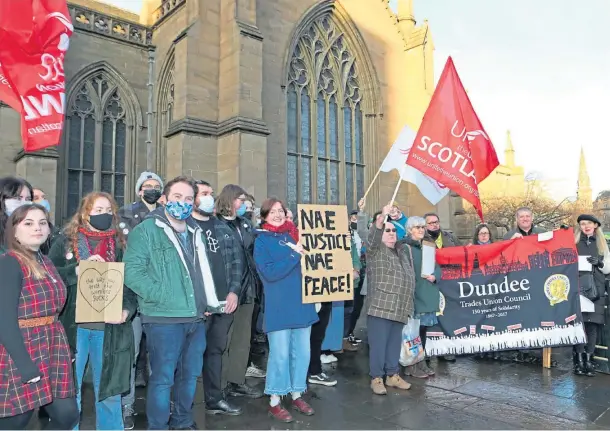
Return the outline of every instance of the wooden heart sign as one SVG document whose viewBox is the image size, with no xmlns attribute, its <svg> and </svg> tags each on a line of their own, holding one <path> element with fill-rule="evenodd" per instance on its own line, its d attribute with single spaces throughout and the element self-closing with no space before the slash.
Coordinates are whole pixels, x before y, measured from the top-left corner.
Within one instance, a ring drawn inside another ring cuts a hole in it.
<svg viewBox="0 0 610 431">
<path fill-rule="evenodd" d="M 123 307 L 124 263 L 80 261 L 79 265 L 78 284 L 78 291 L 76 301 L 76 323 L 98 323 L 121 320 Z"/>
</svg>

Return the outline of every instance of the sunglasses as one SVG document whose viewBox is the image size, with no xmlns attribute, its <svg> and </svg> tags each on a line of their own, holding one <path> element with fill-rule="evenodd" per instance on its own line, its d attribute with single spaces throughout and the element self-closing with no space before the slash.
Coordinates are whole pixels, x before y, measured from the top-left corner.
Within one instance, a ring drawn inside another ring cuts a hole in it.
<svg viewBox="0 0 610 431">
<path fill-rule="evenodd" d="M 396 232 L 396 228 L 391 228 L 393 229 L 385 229 L 386 234 L 387 233 L 391 233 L 390 232 L 394 233 Z"/>
</svg>

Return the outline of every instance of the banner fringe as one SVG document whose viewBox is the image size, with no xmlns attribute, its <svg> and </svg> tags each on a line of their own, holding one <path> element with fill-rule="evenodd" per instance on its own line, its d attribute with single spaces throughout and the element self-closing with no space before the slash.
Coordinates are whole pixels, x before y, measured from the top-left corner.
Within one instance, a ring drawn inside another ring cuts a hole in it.
<svg viewBox="0 0 610 431">
<path fill-rule="evenodd" d="M 426 355 L 433 356 L 473 354 L 493 351 L 566 346 L 586 343 L 586 337 L 582 322 L 572 325 L 557 326 L 550 328 L 542 328 L 507 331 L 496 333 L 449 337 L 444 337 L 431 336 L 426 338 Z"/>
</svg>

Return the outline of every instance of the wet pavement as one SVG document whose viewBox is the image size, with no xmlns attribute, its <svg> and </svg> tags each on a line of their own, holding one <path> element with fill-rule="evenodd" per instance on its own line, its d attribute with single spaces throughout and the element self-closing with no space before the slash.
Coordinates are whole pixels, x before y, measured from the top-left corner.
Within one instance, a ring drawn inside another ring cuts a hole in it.
<svg viewBox="0 0 610 431">
<path fill-rule="evenodd" d="M 330 388 L 311 385 L 305 397 L 316 411 L 314 416 L 306 417 L 294 412 L 295 422 L 283 425 L 267 416 L 268 397 L 256 400 L 232 399 L 234 403 L 242 407 L 244 413 L 238 417 L 206 416 L 203 404 L 201 383 L 199 387 L 194 412 L 198 428 L 205 429 L 494 429 L 610 429 L 610 375 L 599 374 L 595 377 L 574 376 L 570 369 L 571 349 L 554 349 L 553 359 L 559 360 L 559 367 L 548 370 L 542 369 L 541 365 L 525 364 L 461 357 L 454 363 L 440 361 L 434 365 L 438 375 L 424 380 L 407 378 L 413 385 L 409 391 L 388 390 L 388 396 L 374 396 L 369 387 L 367 347 L 363 342 L 360 352 L 340 354 L 336 367 L 326 366 L 338 381 L 338 386 Z M 85 407 L 80 429 L 95 428 L 92 387 L 86 386 L 84 392 Z M 145 389 L 138 389 L 136 429 L 146 429 L 145 406 Z M 249 379 L 250 384 L 264 385 L 263 380 Z M 32 422 L 32 429 L 40 428 L 40 424 Z"/>
</svg>

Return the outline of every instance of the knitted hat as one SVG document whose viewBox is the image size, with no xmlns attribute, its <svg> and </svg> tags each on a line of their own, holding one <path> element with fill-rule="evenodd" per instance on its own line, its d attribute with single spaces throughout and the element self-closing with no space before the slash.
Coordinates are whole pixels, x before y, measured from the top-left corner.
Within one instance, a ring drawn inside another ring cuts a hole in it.
<svg viewBox="0 0 610 431">
<path fill-rule="evenodd" d="M 160 177 L 156 174 L 152 172 L 142 172 L 139 177 L 136 183 L 136 187 L 135 190 L 137 195 L 139 193 L 144 182 L 148 180 L 153 180 L 158 181 L 162 189 L 164 185 L 163 182 Z"/>
</svg>

